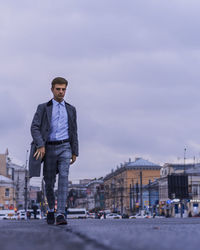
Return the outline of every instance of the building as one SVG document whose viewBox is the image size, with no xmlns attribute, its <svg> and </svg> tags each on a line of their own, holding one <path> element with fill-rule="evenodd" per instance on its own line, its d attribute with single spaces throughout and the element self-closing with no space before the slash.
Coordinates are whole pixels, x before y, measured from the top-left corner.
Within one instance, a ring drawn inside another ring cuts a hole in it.
<svg viewBox="0 0 200 250">
<path fill-rule="evenodd" d="M 14 209 L 15 205 L 16 207 L 15 192 L 15 188 L 14 181 L 10 178 L 8 176 L 7 172 L 7 168 L 6 164 L 7 156 L 6 154 L 0 154 L 0 209 Z"/>
<path fill-rule="evenodd" d="M 16 207 L 19 211 L 19 209 L 23 209 L 25 204 L 25 178 L 27 174 L 27 171 L 25 165 L 18 160 L 14 158 L 7 155 L 6 162 L 7 173 L 7 177 L 13 180 L 14 181 L 15 189 L 15 193 Z M 29 196 L 28 194 L 27 196 Z M 27 187 L 28 189 L 28 186 Z"/>
<path fill-rule="evenodd" d="M 140 158 L 136 158 L 133 163 L 129 158 L 129 162 L 123 164 L 114 171 L 113 171 L 104 178 L 105 200 L 105 208 L 114 212 L 118 212 L 122 214 L 124 213 L 129 215 L 144 209 L 143 194 L 143 189 L 150 181 L 152 182 L 156 179 L 160 177 L 160 172 L 161 166 L 144 159 Z"/>
<path fill-rule="evenodd" d="M 36 186 L 30 186 L 29 189 L 29 197 L 30 203 L 29 207 L 31 208 L 34 205 L 42 202 L 42 196 L 41 198 L 42 193 L 41 192 L 41 188 Z"/>
<path fill-rule="evenodd" d="M 19 209 L 23 209 L 25 204 L 25 179 L 27 172 L 25 168 L 24 164 L 10 156 L 7 149 L 5 154 L 0 154 L 0 168 L 1 184 L 0 182 L 1 187 L 1 191 L 2 197 L 1 202 L 5 202 L 6 203 L 1 203 L 1 207 L 13 207 Z M 5 192 L 6 196 L 4 197 L 3 195 Z M 28 182 L 27 184 L 27 190 L 28 188 Z"/>
<path fill-rule="evenodd" d="M 86 208 L 86 210 L 88 205 L 87 196 L 87 184 L 92 180 L 80 180 L 78 184 L 74 184 L 70 182 L 69 182 L 68 186 L 69 192 L 68 191 L 67 207 L 74 208 Z"/>
<path fill-rule="evenodd" d="M 104 209 L 104 191 L 103 178 L 95 179 L 97 178 L 93 179 L 86 179 L 80 180 L 78 184 L 74 184 L 70 182 L 68 187 L 69 189 L 68 202 L 67 200 L 68 206 L 68 207 L 75 208 L 85 208 L 89 211 L 94 210 L 100 210 Z"/>
<path fill-rule="evenodd" d="M 101 179 L 95 179 L 91 181 L 86 185 L 87 189 L 87 209 L 88 211 L 95 210 L 103 210 L 104 208 L 104 191 L 103 178 L 99 178 Z"/>
<path fill-rule="evenodd" d="M 0 175 L 7 177 L 5 176 L 7 176 L 7 172 L 6 163 L 7 155 L 5 154 L 0 154 Z"/>
<path fill-rule="evenodd" d="M 2 175 L 0 175 L 0 209 L 14 209 L 16 205 L 15 198 L 15 194 L 14 181 L 9 178 Z"/>
<path fill-rule="evenodd" d="M 160 213 L 167 216 L 180 217 L 182 213 L 184 217 L 190 214 L 190 216 L 195 216 L 200 213 L 200 164 L 172 164 L 166 163 L 161 169 L 161 178 L 157 181 L 159 181 L 159 195 L 160 209 Z M 182 174 L 186 175 L 188 180 L 188 197 L 184 199 L 180 200 L 180 198 L 175 196 L 170 200 L 169 189 L 168 176 L 171 175 L 182 175 Z"/>
<path fill-rule="evenodd" d="M 156 180 L 152 182 L 150 181 L 145 187 L 144 185 L 143 192 L 143 198 L 144 210 L 148 213 L 152 215 L 155 213 L 157 215 L 159 215 L 159 183 L 157 178 Z"/>
</svg>

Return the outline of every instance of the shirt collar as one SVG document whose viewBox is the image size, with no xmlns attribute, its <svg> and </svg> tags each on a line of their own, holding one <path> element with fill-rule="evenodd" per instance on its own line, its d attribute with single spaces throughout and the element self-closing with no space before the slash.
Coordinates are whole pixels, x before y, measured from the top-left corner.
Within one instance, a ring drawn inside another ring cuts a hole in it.
<svg viewBox="0 0 200 250">
<path fill-rule="evenodd" d="M 53 105 L 59 105 L 59 104 L 63 106 L 65 106 L 65 104 L 64 99 L 62 102 L 58 102 L 54 99 L 52 99 L 53 103 Z"/>
</svg>

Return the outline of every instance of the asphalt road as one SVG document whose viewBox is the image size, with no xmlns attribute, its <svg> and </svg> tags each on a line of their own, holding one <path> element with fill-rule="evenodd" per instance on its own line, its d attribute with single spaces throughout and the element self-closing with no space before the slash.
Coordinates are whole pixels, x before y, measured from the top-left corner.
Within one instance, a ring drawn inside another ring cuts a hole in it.
<svg viewBox="0 0 200 250">
<path fill-rule="evenodd" d="M 130 220 L 126 219 L 122 220 L 98 220 L 94 219 L 78 220 L 68 220 L 68 225 L 64 226 L 50 226 L 45 223 L 47 222 L 42 220 L 20 221 L 0 221 L 0 250 L 9 250 L 13 249 L 18 250 L 34 250 L 39 249 L 48 250 L 52 249 L 61 250 L 67 249 L 74 250 L 94 250 L 92 249 L 101 250 L 124 250 L 128 249 L 141 250 L 162 250 L 160 249 L 169 250 L 188 250 L 199 249 L 200 245 L 200 218 L 187 218 L 181 219 L 165 218 L 163 219 L 134 219 Z"/>
</svg>

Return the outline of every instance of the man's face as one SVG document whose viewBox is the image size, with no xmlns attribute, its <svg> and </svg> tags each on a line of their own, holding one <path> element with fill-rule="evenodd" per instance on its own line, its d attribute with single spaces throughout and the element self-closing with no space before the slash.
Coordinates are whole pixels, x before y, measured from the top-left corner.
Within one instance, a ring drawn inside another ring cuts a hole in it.
<svg viewBox="0 0 200 250">
<path fill-rule="evenodd" d="M 64 98 L 66 91 L 66 87 L 68 87 L 64 84 L 54 84 L 56 85 L 52 88 L 51 89 L 52 92 L 54 96 L 54 99 L 59 102 L 62 102 Z"/>
</svg>

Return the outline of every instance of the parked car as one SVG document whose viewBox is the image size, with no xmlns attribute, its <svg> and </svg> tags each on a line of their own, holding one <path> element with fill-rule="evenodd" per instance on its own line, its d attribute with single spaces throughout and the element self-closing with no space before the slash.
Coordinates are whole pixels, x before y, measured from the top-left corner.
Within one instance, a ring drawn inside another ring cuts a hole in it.
<svg viewBox="0 0 200 250">
<path fill-rule="evenodd" d="M 17 219 L 17 216 L 14 210 L 0 210 L 0 220 L 5 219 Z"/>
<path fill-rule="evenodd" d="M 88 218 L 94 219 L 95 217 L 95 213 L 89 213 L 88 211 L 87 215 L 87 219 Z"/>
<path fill-rule="evenodd" d="M 128 218 L 131 219 L 140 219 L 147 218 L 151 218 L 152 216 L 145 214 L 147 215 L 135 214 L 137 215 L 133 215 Z"/>
<path fill-rule="evenodd" d="M 122 219 L 122 216 L 118 214 L 114 213 L 111 213 L 106 215 L 106 219 Z"/>
<path fill-rule="evenodd" d="M 9 210 L 0 210 L 0 220 L 7 219 L 9 218 L 7 216 L 8 212 L 7 211 Z"/>
<path fill-rule="evenodd" d="M 86 219 L 87 217 L 87 213 L 85 208 L 68 208 L 67 211 L 67 218 L 70 219 Z"/>
<path fill-rule="evenodd" d="M 18 219 L 21 220 L 25 220 L 26 218 L 26 214 L 25 210 L 18 210 L 17 215 L 18 215 Z"/>
<path fill-rule="evenodd" d="M 129 215 L 127 214 L 122 214 L 122 219 L 128 219 L 129 217 Z"/>
</svg>

